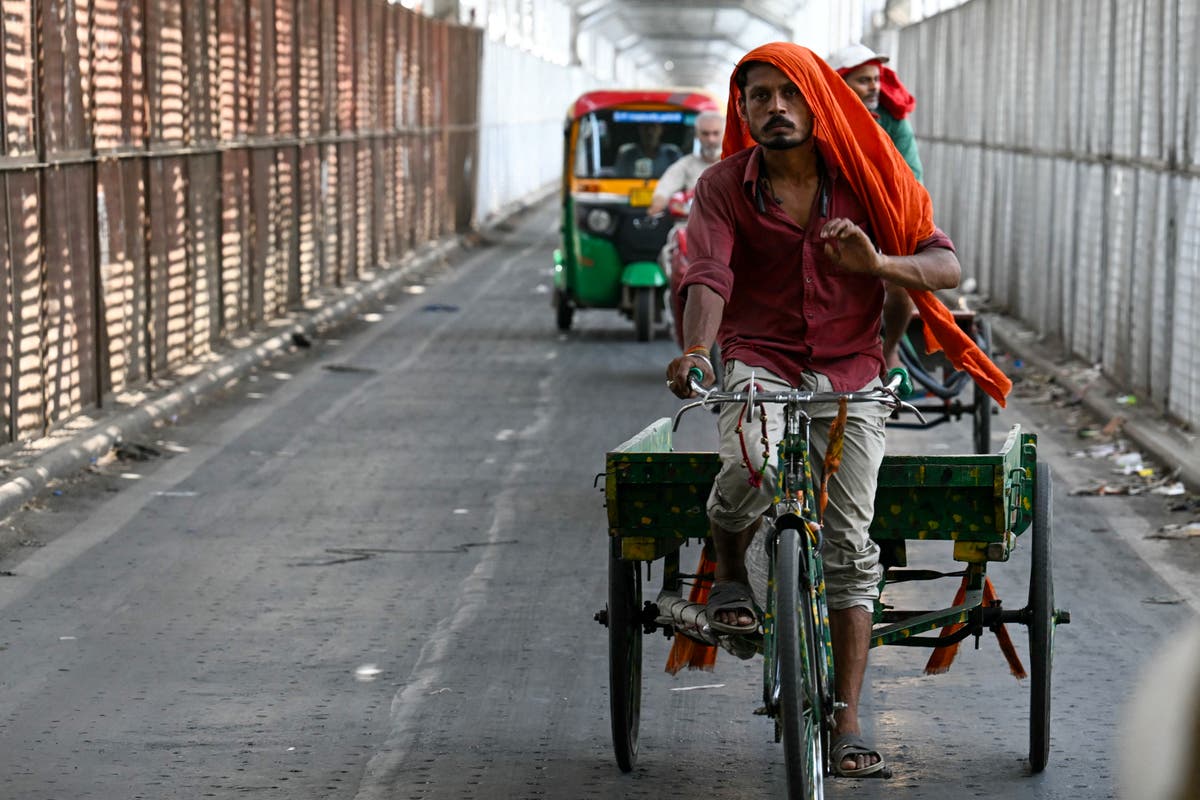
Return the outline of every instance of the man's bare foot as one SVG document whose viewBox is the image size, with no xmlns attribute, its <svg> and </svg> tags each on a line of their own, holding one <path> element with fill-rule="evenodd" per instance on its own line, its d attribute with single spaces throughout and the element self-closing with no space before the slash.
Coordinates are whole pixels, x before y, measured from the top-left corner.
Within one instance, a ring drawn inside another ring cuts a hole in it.
<svg viewBox="0 0 1200 800">
<path fill-rule="evenodd" d="M 866 743 L 858 733 L 847 733 L 843 732 L 835 735 L 830 757 L 836 761 L 834 773 L 847 777 L 887 777 L 889 774 L 880 754 Z"/>
<path fill-rule="evenodd" d="M 743 582 L 727 580 L 716 580 L 712 589 L 707 604 L 710 625 L 716 632 L 725 634 L 752 633 L 757 629 L 758 621 L 754 608 L 752 596 L 748 586 Z"/>
</svg>

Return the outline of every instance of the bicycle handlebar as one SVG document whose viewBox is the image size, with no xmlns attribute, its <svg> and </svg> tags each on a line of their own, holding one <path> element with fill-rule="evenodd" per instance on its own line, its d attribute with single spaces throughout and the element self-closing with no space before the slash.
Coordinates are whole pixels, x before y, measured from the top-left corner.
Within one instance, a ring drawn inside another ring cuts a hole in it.
<svg viewBox="0 0 1200 800">
<path fill-rule="evenodd" d="M 822 392 L 792 389 L 777 391 L 756 391 L 752 372 L 746 391 L 730 392 L 706 389 L 698 383 L 704 374 L 695 366 L 688 371 L 689 385 L 693 392 L 700 395 L 700 399 L 682 406 L 675 414 L 672 428 L 676 430 L 683 413 L 694 408 L 713 404 L 740 403 L 751 405 L 758 403 L 793 403 L 803 405 L 838 402 L 844 399 L 849 403 L 878 402 L 894 410 L 902 408 L 914 412 L 923 424 L 924 418 L 920 411 L 913 406 L 901 400 L 901 396 L 912 392 L 912 385 L 904 367 L 895 367 L 889 371 L 887 383 L 870 389 L 850 392 Z"/>
</svg>

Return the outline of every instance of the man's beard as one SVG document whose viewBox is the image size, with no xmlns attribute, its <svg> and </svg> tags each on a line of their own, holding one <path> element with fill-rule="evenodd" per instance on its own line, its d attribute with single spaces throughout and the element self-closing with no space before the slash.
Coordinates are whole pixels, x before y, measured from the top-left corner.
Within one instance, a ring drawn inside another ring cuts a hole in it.
<svg viewBox="0 0 1200 800">
<path fill-rule="evenodd" d="M 802 140 L 780 139 L 765 140 L 758 143 L 766 149 L 780 151 L 796 148 L 806 143 L 809 137 Z"/>
<path fill-rule="evenodd" d="M 716 145 L 711 147 L 701 147 L 700 154 L 702 159 L 708 162 L 716 162 L 720 157 L 722 148 L 721 145 Z"/>
<path fill-rule="evenodd" d="M 811 137 L 815 128 L 815 121 L 801 139 L 775 138 L 775 132 L 780 131 L 785 135 L 796 132 L 796 127 L 791 124 L 778 125 L 771 127 L 776 120 L 784 121 L 783 117 L 772 117 L 761 130 L 758 136 L 754 136 L 755 141 L 765 148 L 772 150 L 787 150 L 806 144 Z"/>
<path fill-rule="evenodd" d="M 871 111 L 877 111 L 879 106 L 879 98 L 877 94 L 873 99 L 869 100 L 864 100 L 864 105 Z"/>
<path fill-rule="evenodd" d="M 762 138 L 756 138 L 757 143 L 766 149 L 780 151 L 792 149 L 802 146 L 808 143 L 813 134 L 814 128 L 810 128 L 808 132 L 801 138 L 796 138 L 774 137 L 771 131 L 764 130 L 761 134 Z M 794 127 L 791 132 L 795 132 Z"/>
</svg>

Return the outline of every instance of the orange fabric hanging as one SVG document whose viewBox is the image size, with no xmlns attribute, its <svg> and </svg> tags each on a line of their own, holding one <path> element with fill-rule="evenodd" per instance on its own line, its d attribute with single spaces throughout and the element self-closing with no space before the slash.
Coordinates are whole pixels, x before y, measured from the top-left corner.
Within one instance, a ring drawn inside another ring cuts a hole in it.
<svg viewBox="0 0 1200 800">
<path fill-rule="evenodd" d="M 1019 680 L 1028 677 L 1005 625 L 1001 623 L 993 628 L 1002 652 L 1009 666 L 1010 673 Z M 935 648 L 928 659 L 924 672 L 929 675 L 947 673 L 958 651 L 961 641 Z M 1001 601 L 990 579 L 985 576 L 985 581 L 982 600 L 984 607 L 1001 606 Z M 952 603 L 952 607 L 961 604 L 965 599 L 965 593 L 968 579 L 965 575 Z M 941 637 L 947 637 L 952 635 L 963 627 L 963 623 L 955 623 L 943 627 Z"/>
<path fill-rule="evenodd" d="M 877 245 L 886 255 L 913 255 L 918 243 L 934 234 L 932 203 L 925 188 L 913 177 L 912 172 L 869 111 L 836 72 L 810 50 L 796 44 L 778 42 L 757 47 L 740 60 L 738 67 L 749 61 L 767 62 L 784 72 L 800 90 L 814 115 L 814 138 L 822 158 L 848 181 L 859 201 L 867 209 Z M 966 370 L 999 405 L 1004 406 L 1012 382 L 958 326 L 949 310 L 932 292 L 908 289 L 925 324 L 927 351 L 943 350 L 955 368 Z M 737 67 L 730 79 L 726 130 L 723 145 L 723 158 L 756 144 L 738 111 Z"/>
</svg>

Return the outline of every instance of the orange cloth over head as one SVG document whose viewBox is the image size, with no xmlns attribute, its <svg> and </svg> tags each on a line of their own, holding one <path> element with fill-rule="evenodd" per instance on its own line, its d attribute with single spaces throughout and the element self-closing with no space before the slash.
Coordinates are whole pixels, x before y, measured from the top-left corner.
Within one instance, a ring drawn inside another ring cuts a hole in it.
<svg viewBox="0 0 1200 800">
<path fill-rule="evenodd" d="M 763 62 L 778 68 L 797 86 L 811 109 L 814 119 L 814 139 L 822 158 L 848 181 L 857 199 L 867 211 L 879 250 L 888 255 L 904 256 L 914 254 L 918 243 L 934 234 L 932 203 L 925 188 L 913 177 L 912 172 L 872 114 L 838 74 L 810 50 L 795 44 L 778 42 L 758 47 L 742 58 L 730 79 L 727 124 L 723 144 L 723 158 L 756 144 L 738 110 L 737 70 L 746 62 Z M 925 325 L 925 337 L 929 353 L 941 349 L 956 368 L 965 370 L 1002 407 L 1012 382 L 958 326 L 948 308 L 930 291 L 908 289 Z"/>
</svg>

